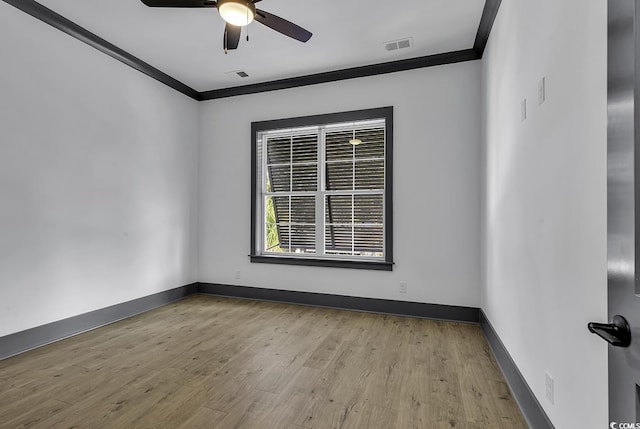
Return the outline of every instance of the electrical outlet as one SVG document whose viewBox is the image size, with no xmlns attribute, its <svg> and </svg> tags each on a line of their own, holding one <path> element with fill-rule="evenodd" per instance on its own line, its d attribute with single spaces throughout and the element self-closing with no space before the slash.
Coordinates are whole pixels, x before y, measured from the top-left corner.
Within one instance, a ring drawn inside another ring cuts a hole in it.
<svg viewBox="0 0 640 429">
<path fill-rule="evenodd" d="M 521 103 L 521 121 L 523 122 L 526 120 L 527 116 L 527 102 L 526 98 L 524 98 Z"/>
<path fill-rule="evenodd" d="M 399 292 L 402 293 L 407 293 L 407 291 L 408 283 L 405 281 L 401 281 L 399 287 Z"/>
<path fill-rule="evenodd" d="M 545 77 L 542 77 L 538 84 L 538 105 L 542 105 L 545 102 L 546 98 L 546 81 Z"/>
<path fill-rule="evenodd" d="M 547 372 L 545 372 L 545 391 L 547 399 L 549 400 L 551 404 L 554 404 L 554 380 L 552 376 Z"/>
<path fill-rule="evenodd" d="M 241 274 L 240 270 L 236 270 L 235 273 L 235 279 L 238 280 L 241 278 Z"/>
</svg>

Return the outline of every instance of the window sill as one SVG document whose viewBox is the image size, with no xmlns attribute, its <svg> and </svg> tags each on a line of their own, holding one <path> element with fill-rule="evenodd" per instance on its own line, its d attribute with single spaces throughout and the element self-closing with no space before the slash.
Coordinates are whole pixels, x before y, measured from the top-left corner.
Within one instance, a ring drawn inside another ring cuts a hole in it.
<svg viewBox="0 0 640 429">
<path fill-rule="evenodd" d="M 274 256 L 249 255 L 251 263 L 265 263 L 291 265 L 317 266 L 338 268 L 361 269 L 387 271 L 392 271 L 394 263 L 383 261 L 362 261 L 346 260 L 302 258 Z"/>
</svg>

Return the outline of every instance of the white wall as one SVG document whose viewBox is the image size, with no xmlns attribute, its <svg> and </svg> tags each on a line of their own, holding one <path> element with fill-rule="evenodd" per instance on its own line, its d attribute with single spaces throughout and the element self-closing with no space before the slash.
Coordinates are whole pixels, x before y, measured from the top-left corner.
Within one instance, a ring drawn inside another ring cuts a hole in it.
<svg viewBox="0 0 640 429">
<path fill-rule="evenodd" d="M 197 213 L 197 176 L 195 172 L 198 136 L 198 107 L 197 103 L 94 49 L 0 1 L 0 243 L 0 336 L 197 281 L 195 264 Z"/>
<path fill-rule="evenodd" d="M 606 2 L 595 0 L 544 0 L 536 2 L 503 1 L 483 60 L 200 103 L 195 102 L 0 1 L 0 11 L 0 319 L 0 336 L 197 281 L 482 307 L 556 427 L 605 427 L 607 420 L 606 345 L 584 329 L 589 320 L 606 320 Z M 249 263 L 250 234 L 250 122 L 384 106 L 395 108 L 394 164 L 394 272 L 386 272 Z M 544 395 L 544 371 L 555 376 L 555 406 Z M 537 82 L 546 75 L 548 100 L 540 107 L 536 101 Z M 520 101 L 527 96 L 529 119 L 520 122 Z M 398 293 L 399 281 L 409 281 L 408 294 Z"/>
<path fill-rule="evenodd" d="M 480 63 L 476 61 L 285 90 L 209 101 L 203 104 L 201 113 L 200 194 L 200 214 L 199 279 L 203 282 L 243 285 L 269 288 L 454 305 L 479 306 L 479 281 L 480 269 L 479 246 Z M 394 106 L 394 257 L 396 264 L 392 272 L 250 263 L 247 256 L 250 250 L 250 122 L 379 107 Z M 408 281 L 408 294 L 399 294 L 399 281 Z M 241 271 L 240 280 L 233 278 L 236 269 Z"/>
<path fill-rule="evenodd" d="M 606 274 L 606 124 L 606 2 L 597 0 L 542 0 L 538 1 L 503 1 L 482 62 L 484 181 L 484 277 L 482 307 L 541 404 L 557 428 L 582 427 L 607 427 L 607 345 L 586 330 L 587 322 L 607 319 Z M 545 370 L 555 378 L 555 405 L 550 404 L 545 395 Z M 537 100 L 538 81 L 544 75 L 547 83 L 547 101 L 539 107 Z M 520 102 L 526 96 L 528 103 L 528 118 L 521 123 Z"/>
</svg>

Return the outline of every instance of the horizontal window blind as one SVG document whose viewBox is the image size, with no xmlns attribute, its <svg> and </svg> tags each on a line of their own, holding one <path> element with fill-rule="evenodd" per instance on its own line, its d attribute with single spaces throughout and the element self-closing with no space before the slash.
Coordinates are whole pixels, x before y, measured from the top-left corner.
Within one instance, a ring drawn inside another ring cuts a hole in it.
<svg viewBox="0 0 640 429">
<path fill-rule="evenodd" d="M 327 194 L 325 200 L 325 252 L 334 254 L 382 256 L 384 243 L 383 216 L 383 197 L 385 181 L 385 140 L 384 125 L 372 128 L 362 129 L 355 128 L 336 131 L 327 131 L 325 135 L 325 181 Z M 377 192 L 362 194 L 356 192 L 362 190 Z M 335 193 L 331 191 L 344 191 Z"/>
<path fill-rule="evenodd" d="M 316 198 L 315 193 L 318 188 L 318 134 L 309 135 L 295 135 L 266 138 L 267 168 L 266 191 L 274 193 L 268 206 L 273 208 L 273 218 L 271 223 L 267 218 L 266 231 L 276 229 L 278 244 L 268 243 L 267 250 L 273 252 L 297 252 L 314 253 L 316 248 L 315 225 Z M 302 193 L 294 195 L 291 192 Z"/>
<path fill-rule="evenodd" d="M 289 256 L 295 255 L 352 260 L 385 260 L 386 232 L 385 218 L 388 208 L 386 204 L 386 118 L 361 121 L 323 124 L 311 127 L 268 130 L 261 130 L 256 136 L 257 186 L 261 190 L 259 208 L 261 237 L 258 246 L 260 255 Z"/>
</svg>

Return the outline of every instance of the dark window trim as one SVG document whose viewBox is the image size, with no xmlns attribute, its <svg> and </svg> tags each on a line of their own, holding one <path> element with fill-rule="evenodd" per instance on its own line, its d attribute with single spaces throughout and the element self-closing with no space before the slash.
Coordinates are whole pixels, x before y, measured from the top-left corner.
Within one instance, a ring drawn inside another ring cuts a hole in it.
<svg viewBox="0 0 640 429">
<path fill-rule="evenodd" d="M 250 255 L 251 263 L 265 263 L 289 265 L 317 266 L 339 268 L 363 269 L 387 271 L 392 271 L 394 263 L 385 261 L 365 261 L 345 260 L 331 259 L 311 258 L 307 257 L 301 258 L 277 256 Z"/>
<path fill-rule="evenodd" d="M 392 271 L 393 265 L 393 106 L 309 116 L 255 122 L 251 122 L 251 233 L 250 258 L 251 262 L 264 263 L 319 266 L 382 270 Z M 256 230 L 258 209 L 257 202 L 258 191 L 257 186 L 257 133 L 282 128 L 291 128 L 309 126 L 324 125 L 334 123 L 358 121 L 371 119 L 385 119 L 385 195 L 384 219 L 385 225 L 385 256 L 384 261 L 344 260 L 325 258 L 301 258 L 278 256 L 267 256 L 261 255 L 256 245 L 258 231 Z"/>
</svg>

